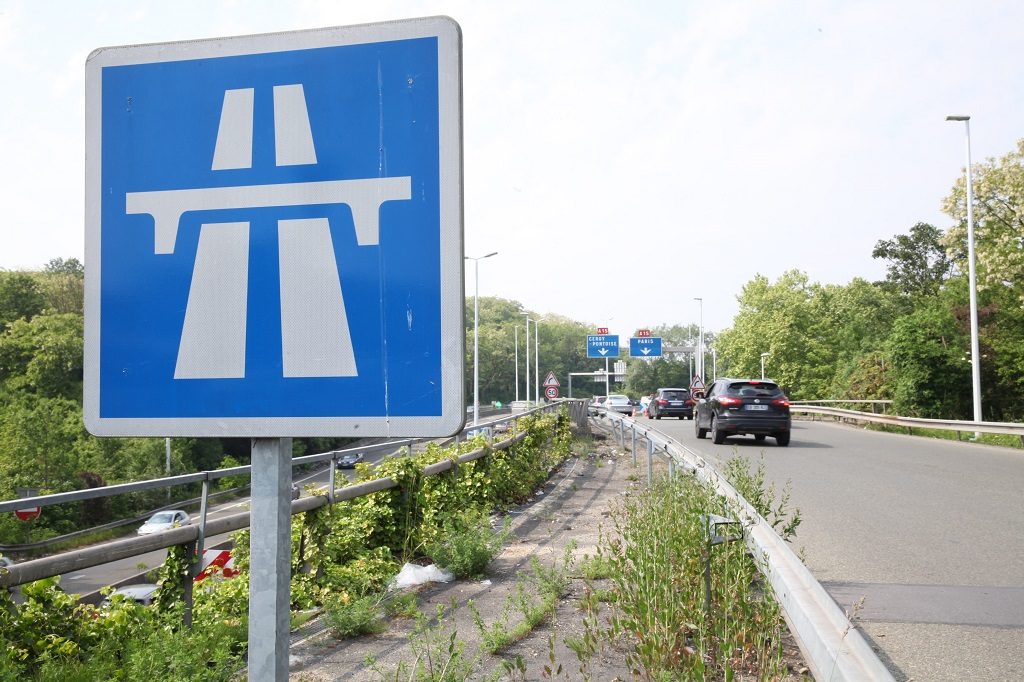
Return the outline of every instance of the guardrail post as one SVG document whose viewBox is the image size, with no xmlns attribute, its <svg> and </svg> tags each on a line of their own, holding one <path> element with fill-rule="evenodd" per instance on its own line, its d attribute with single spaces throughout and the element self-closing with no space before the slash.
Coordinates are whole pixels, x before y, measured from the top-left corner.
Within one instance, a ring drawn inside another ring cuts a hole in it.
<svg viewBox="0 0 1024 682">
<path fill-rule="evenodd" d="M 632 461 L 634 467 L 637 463 L 636 454 L 636 444 L 637 438 L 636 427 L 635 423 L 631 426 L 631 430 L 632 440 L 631 445 Z"/>
<path fill-rule="evenodd" d="M 337 463 L 337 452 L 334 453 L 330 461 L 329 476 L 329 483 L 328 498 L 329 504 L 335 504 L 335 498 L 336 477 Z"/>
<path fill-rule="evenodd" d="M 670 482 L 674 480 L 675 476 L 675 462 L 673 457 L 669 456 L 669 469 L 668 474 Z"/>
<path fill-rule="evenodd" d="M 193 590 L 194 580 L 202 569 L 202 563 L 205 546 L 205 532 L 207 517 L 210 482 L 209 472 L 204 472 L 208 477 L 202 481 L 201 503 L 198 524 L 198 534 L 194 546 L 194 562 L 189 566 L 188 578 L 184 586 L 184 609 L 183 620 L 186 627 L 191 629 L 192 625 Z"/>
<path fill-rule="evenodd" d="M 625 448 L 625 435 L 624 430 L 625 424 L 624 419 L 620 418 L 618 424 L 619 422 L 619 430 L 618 428 L 619 436 L 619 440 L 620 448 L 624 450 Z"/>
<path fill-rule="evenodd" d="M 653 480 L 653 466 L 654 446 L 654 442 L 649 437 L 648 442 L 647 467 L 647 479 L 649 486 Z"/>
</svg>

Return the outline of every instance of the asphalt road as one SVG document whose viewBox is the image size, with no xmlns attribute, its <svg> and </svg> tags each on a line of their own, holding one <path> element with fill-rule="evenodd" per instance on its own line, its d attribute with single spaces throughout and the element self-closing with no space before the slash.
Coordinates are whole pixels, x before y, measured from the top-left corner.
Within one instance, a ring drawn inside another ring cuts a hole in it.
<svg viewBox="0 0 1024 682">
<path fill-rule="evenodd" d="M 1024 678 L 1024 454 L 1021 450 L 869 431 L 854 427 L 812 421 L 795 421 L 791 445 L 779 448 L 771 438 L 759 445 L 750 437 L 729 438 L 723 446 L 695 438 L 692 421 L 642 419 L 717 465 L 735 456 L 764 461 L 767 478 L 780 489 L 790 481 L 792 492 L 791 508 L 799 508 L 803 519 L 793 544 L 817 578 L 840 605 L 850 613 L 898 680 L 1018 680 Z"/>
</svg>

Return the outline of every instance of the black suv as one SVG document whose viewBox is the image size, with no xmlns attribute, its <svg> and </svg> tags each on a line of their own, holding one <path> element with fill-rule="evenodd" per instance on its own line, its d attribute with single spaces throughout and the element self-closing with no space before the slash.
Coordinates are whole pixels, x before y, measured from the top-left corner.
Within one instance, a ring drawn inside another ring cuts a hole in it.
<svg viewBox="0 0 1024 682">
<path fill-rule="evenodd" d="M 663 416 L 670 417 L 687 418 L 692 419 L 694 402 L 688 389 L 682 388 L 658 388 L 647 407 L 647 417 L 660 420 Z"/>
<path fill-rule="evenodd" d="M 697 438 L 704 438 L 710 430 L 714 444 L 722 444 L 729 435 L 753 434 L 759 443 L 767 436 L 772 436 L 779 446 L 787 446 L 790 441 L 791 426 L 790 401 L 776 383 L 767 380 L 722 378 L 715 381 L 708 391 L 705 398 L 698 401 L 695 410 L 695 429 Z"/>
</svg>

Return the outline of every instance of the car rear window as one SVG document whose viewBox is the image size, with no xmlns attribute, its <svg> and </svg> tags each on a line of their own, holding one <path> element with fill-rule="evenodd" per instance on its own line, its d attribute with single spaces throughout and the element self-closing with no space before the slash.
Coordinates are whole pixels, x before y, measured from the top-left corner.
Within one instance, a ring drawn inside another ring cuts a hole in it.
<svg viewBox="0 0 1024 682">
<path fill-rule="evenodd" d="M 738 395 L 742 397 L 772 397 L 782 395 L 781 389 L 775 384 L 770 382 L 756 381 L 744 381 L 742 382 L 734 382 L 728 385 L 728 393 L 732 395 Z"/>
<path fill-rule="evenodd" d="M 662 392 L 662 398 L 669 400 L 685 400 L 689 398 L 689 390 L 668 390 Z"/>
</svg>

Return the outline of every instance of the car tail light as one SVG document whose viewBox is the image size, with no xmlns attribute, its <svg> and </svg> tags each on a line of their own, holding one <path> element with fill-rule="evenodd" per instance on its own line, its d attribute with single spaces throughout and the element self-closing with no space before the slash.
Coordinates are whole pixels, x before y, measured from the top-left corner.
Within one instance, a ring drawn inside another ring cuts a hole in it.
<svg viewBox="0 0 1024 682">
<path fill-rule="evenodd" d="M 728 397 L 730 396 L 719 396 L 719 404 L 725 406 L 729 406 L 738 405 L 742 404 L 742 400 L 738 398 Z"/>
<path fill-rule="evenodd" d="M 658 399 L 657 402 L 658 404 L 663 406 L 668 404 L 668 401 L 664 399 Z"/>
<path fill-rule="evenodd" d="M 783 397 L 779 398 L 773 400 L 771 404 L 775 406 L 782 407 L 790 407 L 790 402 L 787 398 Z"/>
</svg>

